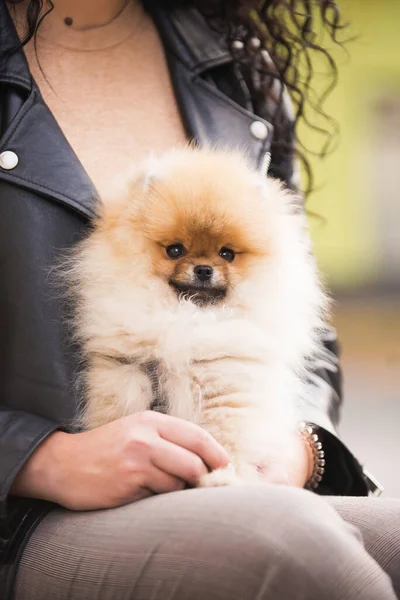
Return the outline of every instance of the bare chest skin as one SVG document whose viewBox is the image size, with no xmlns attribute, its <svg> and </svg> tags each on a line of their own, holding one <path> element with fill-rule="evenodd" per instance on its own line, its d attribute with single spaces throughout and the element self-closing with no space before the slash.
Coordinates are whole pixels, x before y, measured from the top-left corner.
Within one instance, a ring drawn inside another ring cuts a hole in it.
<svg viewBox="0 0 400 600">
<path fill-rule="evenodd" d="M 161 153 L 169 148 L 186 142 L 186 136 L 176 102 L 161 41 L 151 19 L 140 6 L 129 3 L 110 24 L 100 28 L 77 30 L 67 26 L 61 16 L 55 12 L 45 16 L 37 36 L 36 51 L 32 42 L 24 48 L 31 71 L 44 99 L 101 196 L 106 198 L 113 182 L 132 172 L 149 153 Z"/>
</svg>

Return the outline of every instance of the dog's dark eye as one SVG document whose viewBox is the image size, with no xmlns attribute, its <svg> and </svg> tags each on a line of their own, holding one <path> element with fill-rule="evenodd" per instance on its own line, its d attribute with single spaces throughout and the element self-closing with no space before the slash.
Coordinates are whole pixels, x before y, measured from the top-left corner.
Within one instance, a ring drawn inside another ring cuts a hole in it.
<svg viewBox="0 0 400 600">
<path fill-rule="evenodd" d="M 167 256 L 171 259 L 177 259 L 185 255 L 186 251 L 184 246 L 182 245 L 184 244 L 172 244 L 174 245 L 169 245 L 166 249 Z"/>
<path fill-rule="evenodd" d="M 235 252 L 228 248 L 224 247 L 220 250 L 219 254 L 222 258 L 228 262 L 233 262 L 233 261 L 235 257 Z"/>
</svg>

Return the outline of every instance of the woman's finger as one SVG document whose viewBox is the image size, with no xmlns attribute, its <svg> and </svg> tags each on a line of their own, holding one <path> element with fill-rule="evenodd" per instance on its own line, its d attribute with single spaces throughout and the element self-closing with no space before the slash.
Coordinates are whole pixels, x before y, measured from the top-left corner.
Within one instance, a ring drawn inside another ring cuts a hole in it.
<svg viewBox="0 0 400 600">
<path fill-rule="evenodd" d="M 186 487 L 186 483 L 181 479 L 164 471 L 157 467 L 152 465 L 149 469 L 144 480 L 144 485 L 155 494 L 160 494 L 182 490 Z"/>
<path fill-rule="evenodd" d="M 195 454 L 212 470 L 225 467 L 229 464 L 230 458 L 228 454 L 222 446 L 207 432 L 199 426 L 182 419 L 156 412 L 150 411 L 143 414 L 141 418 L 155 426 L 159 434 L 163 439 L 179 446 Z"/>
<path fill-rule="evenodd" d="M 125 503 L 130 503 L 138 501 L 153 496 L 155 492 L 151 489 L 148 487 L 140 487 L 139 489 L 135 488 L 133 493 L 131 497 L 127 499 Z"/>
<path fill-rule="evenodd" d="M 208 468 L 198 455 L 174 443 L 172 443 L 160 437 L 157 442 L 152 448 L 150 459 L 154 466 L 169 475 L 182 480 L 192 486 L 196 485 L 201 476 L 209 472 Z"/>
</svg>

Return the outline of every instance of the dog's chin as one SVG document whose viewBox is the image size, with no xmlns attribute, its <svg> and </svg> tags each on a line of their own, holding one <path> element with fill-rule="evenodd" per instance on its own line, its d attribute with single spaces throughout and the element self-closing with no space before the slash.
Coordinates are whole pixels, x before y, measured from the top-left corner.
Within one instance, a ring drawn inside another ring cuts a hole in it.
<svg viewBox="0 0 400 600">
<path fill-rule="evenodd" d="M 169 284 L 175 292 L 179 299 L 189 300 L 198 306 L 203 307 L 217 304 L 225 299 L 227 292 L 227 287 L 215 287 L 204 285 L 187 284 L 173 280 L 169 280 Z"/>
</svg>

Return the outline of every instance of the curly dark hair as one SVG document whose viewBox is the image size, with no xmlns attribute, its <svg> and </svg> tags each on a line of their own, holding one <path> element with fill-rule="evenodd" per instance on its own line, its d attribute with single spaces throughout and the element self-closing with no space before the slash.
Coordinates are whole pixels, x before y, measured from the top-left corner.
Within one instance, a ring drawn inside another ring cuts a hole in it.
<svg viewBox="0 0 400 600">
<path fill-rule="evenodd" d="M 230 44 L 237 39 L 240 43 L 234 57 L 236 66 L 246 82 L 249 93 L 249 104 L 256 113 L 273 123 L 275 132 L 272 148 L 271 173 L 279 178 L 279 167 L 294 151 L 300 159 L 307 173 L 306 195 L 311 191 L 313 179 L 311 166 L 307 157 L 311 151 L 297 133 L 298 124 L 302 121 L 307 127 L 320 135 L 319 156 L 325 156 L 332 147 L 339 130 L 336 122 L 324 112 L 323 105 L 327 97 L 337 83 L 338 71 L 335 61 L 323 43 L 324 33 L 328 32 L 328 41 L 342 45 L 339 36 L 348 25 L 342 21 L 337 1 L 327 0 L 163 0 L 163 5 L 169 8 L 194 5 L 204 16 L 212 28 L 225 36 Z M 30 0 L 27 6 L 26 23 L 26 33 L 19 47 L 24 46 L 32 39 L 46 14 L 42 17 L 43 0 Z M 314 58 L 319 55 L 326 61 L 327 67 L 325 88 L 318 96 L 313 88 Z M 284 108 L 286 89 L 289 93 L 293 108 L 293 120 L 288 121 Z M 4 60 L 18 48 L 2 48 L 0 58 Z M 22 0 L 8 0 L 10 4 L 16 4 Z M 49 0 L 50 11 L 53 3 Z"/>
</svg>

